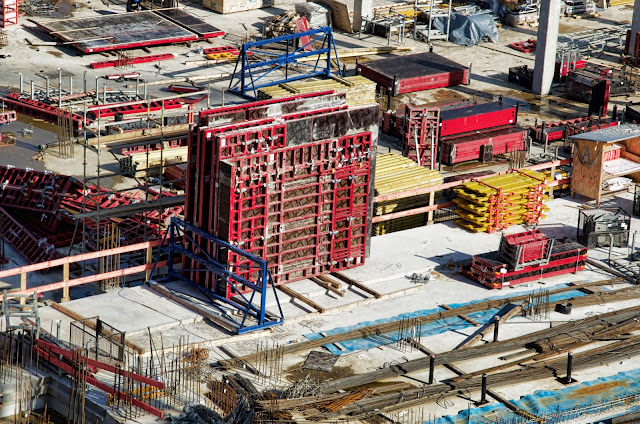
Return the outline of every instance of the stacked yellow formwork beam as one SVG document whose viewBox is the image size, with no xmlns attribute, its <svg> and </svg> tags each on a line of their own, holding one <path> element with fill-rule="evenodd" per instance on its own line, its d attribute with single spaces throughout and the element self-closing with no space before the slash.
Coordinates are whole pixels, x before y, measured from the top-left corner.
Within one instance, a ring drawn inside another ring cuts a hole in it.
<svg viewBox="0 0 640 424">
<path fill-rule="evenodd" d="M 386 154 L 379 154 L 376 159 L 375 188 L 377 195 L 383 195 L 442 184 L 443 178 L 439 172 L 418 166 L 416 162 L 397 154 L 390 153 Z M 429 202 L 429 194 L 417 196 L 412 196 L 376 203 L 373 213 L 377 216 L 427 206 Z M 428 214 L 424 213 L 377 223 L 374 229 L 374 234 L 379 235 L 391 232 L 412 228 L 426 224 Z"/>
<path fill-rule="evenodd" d="M 477 181 L 468 182 L 454 189 L 457 196 L 454 200 L 458 208 L 456 212 L 460 218 L 455 221 L 463 227 L 475 232 L 490 232 L 499 231 L 512 225 L 524 223 L 530 224 L 538 223 L 547 209 L 544 205 L 546 198 L 547 185 L 544 173 L 528 170 L 522 170 Z"/>
<path fill-rule="evenodd" d="M 258 99 L 262 100 L 267 99 L 278 98 L 301 94 L 328 90 L 332 90 L 336 93 L 344 93 L 346 97 L 346 102 L 351 106 L 375 103 L 376 83 L 360 75 L 342 78 L 338 77 L 323 80 L 311 79 L 288 83 L 283 83 L 275 86 L 265 87 L 258 90 Z"/>
</svg>

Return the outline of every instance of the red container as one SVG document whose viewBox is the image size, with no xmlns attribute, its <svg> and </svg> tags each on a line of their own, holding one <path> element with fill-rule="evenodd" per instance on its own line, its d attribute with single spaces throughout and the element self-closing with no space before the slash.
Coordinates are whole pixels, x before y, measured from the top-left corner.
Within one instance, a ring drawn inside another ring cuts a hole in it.
<svg viewBox="0 0 640 424">
<path fill-rule="evenodd" d="M 482 159 L 484 146 L 492 146 L 493 150 L 492 155 L 504 154 L 509 152 L 526 150 L 528 131 L 518 126 L 496 130 L 487 130 L 472 134 L 445 138 L 441 139 L 441 163 L 451 165 L 466 161 Z"/>
</svg>

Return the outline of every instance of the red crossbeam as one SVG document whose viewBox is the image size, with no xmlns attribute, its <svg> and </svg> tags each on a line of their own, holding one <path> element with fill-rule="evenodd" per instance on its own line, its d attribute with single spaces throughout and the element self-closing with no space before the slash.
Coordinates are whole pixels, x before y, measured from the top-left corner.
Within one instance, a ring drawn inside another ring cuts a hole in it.
<svg viewBox="0 0 640 424">
<path fill-rule="evenodd" d="M 118 66 L 126 64 L 134 64 L 152 62 L 173 59 L 175 56 L 172 54 L 158 54 L 160 55 L 155 55 L 135 57 L 130 59 L 120 60 L 121 59 L 89 63 L 90 68 L 95 69 L 106 68 Z"/>
</svg>

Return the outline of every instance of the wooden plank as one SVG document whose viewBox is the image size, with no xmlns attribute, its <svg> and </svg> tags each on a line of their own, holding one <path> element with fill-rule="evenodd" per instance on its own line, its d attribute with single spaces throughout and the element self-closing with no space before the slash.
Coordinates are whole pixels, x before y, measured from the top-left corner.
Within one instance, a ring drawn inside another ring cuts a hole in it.
<svg viewBox="0 0 640 424">
<path fill-rule="evenodd" d="M 62 313 L 70 318 L 75 321 L 79 321 L 85 319 L 83 316 L 53 301 L 50 306 L 55 310 Z M 125 339 L 125 345 L 140 354 L 145 354 L 145 349 Z M 92 322 L 84 322 L 87 326 L 94 330 L 97 328 Z M 105 335 L 110 335 L 110 332 L 104 331 Z"/>
<path fill-rule="evenodd" d="M 216 324 L 231 332 L 237 332 L 237 328 L 222 318 L 193 303 L 174 294 L 167 288 L 155 282 L 150 282 L 151 289 L 167 297 L 177 303 L 201 315 Z"/>
<path fill-rule="evenodd" d="M 480 327 L 480 324 L 476 321 L 466 316 L 467 315 L 460 314 L 458 317 L 471 324 L 477 327 Z M 440 307 L 446 310 L 451 310 L 455 308 L 453 308 L 446 304 L 441 304 Z"/>
<path fill-rule="evenodd" d="M 331 273 L 331 275 L 337 278 L 350 285 L 352 285 L 365 292 L 373 296 L 377 299 L 379 299 L 383 296 L 380 293 L 364 285 L 364 284 L 338 272 Z"/>
<path fill-rule="evenodd" d="M 475 334 L 468 338 L 454 349 L 458 349 L 471 346 L 483 339 L 487 335 L 494 331 L 496 323 L 495 318 L 491 323 L 481 330 Z M 500 316 L 498 320 L 498 325 L 501 325 L 509 319 L 519 313 L 523 310 L 524 306 L 527 302 L 522 303 L 524 304 L 517 305 L 511 308 L 510 310 L 503 314 L 501 310 L 495 317 Z"/>
<path fill-rule="evenodd" d="M 344 297 L 345 293 L 343 291 L 339 290 L 332 285 L 315 277 L 311 277 L 310 280 L 315 283 L 324 288 L 337 295 L 341 297 Z"/>
<path fill-rule="evenodd" d="M 329 284 L 338 289 L 342 289 L 342 283 L 341 283 L 330 278 L 325 275 L 319 275 L 317 278 Z"/>
<path fill-rule="evenodd" d="M 339 1 L 333 0 L 307 0 L 327 6 L 331 9 L 331 16 L 332 22 L 334 27 L 348 33 L 353 33 L 353 30 L 351 22 L 350 13 L 347 5 Z"/>
<path fill-rule="evenodd" d="M 280 285 L 276 287 L 284 293 L 291 297 L 300 301 L 317 310 L 318 312 L 323 313 L 326 309 L 314 302 L 310 299 L 296 292 L 289 288 L 284 285 Z"/>
</svg>

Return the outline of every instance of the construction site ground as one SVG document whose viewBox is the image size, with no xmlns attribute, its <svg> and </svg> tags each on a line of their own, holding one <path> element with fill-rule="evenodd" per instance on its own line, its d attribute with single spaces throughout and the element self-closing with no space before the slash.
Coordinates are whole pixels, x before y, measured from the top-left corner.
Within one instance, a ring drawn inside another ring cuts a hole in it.
<svg viewBox="0 0 640 424">
<path fill-rule="evenodd" d="M 355 288 L 347 290 L 344 297 L 338 297 L 308 280 L 293 283 L 288 286 L 324 307 L 327 311 L 320 313 L 278 291 L 285 320 L 284 325 L 268 330 L 233 337 L 195 313 L 140 285 L 122 288 L 103 293 L 91 284 L 71 289 L 71 301 L 63 305 L 83 317 L 99 316 L 116 329 L 126 332 L 128 341 L 148 350 L 150 332 L 157 346 L 161 336 L 167 347 L 186 337 L 188 342 L 211 348 L 210 362 L 229 357 L 217 347 L 223 345 L 238 355 L 253 353 L 260 342 L 291 344 L 306 340 L 304 335 L 391 317 L 447 304 L 463 303 L 495 296 L 511 295 L 572 282 L 607 280 L 613 276 L 589 265 L 585 271 L 500 290 L 490 290 L 449 269 L 446 264 L 498 249 L 501 234 L 471 233 L 449 222 L 373 237 L 367 264 L 343 273 L 382 294 L 379 300 Z M 500 30 L 500 43 L 463 47 L 442 41 L 434 42 L 434 51 L 465 65 L 473 64 L 471 85 L 405 95 L 405 100 L 415 103 L 443 103 L 465 98 L 492 98 L 499 95 L 525 102 L 520 115 L 520 124 L 532 124 L 535 118 L 554 120 L 584 116 L 587 106 L 555 97 L 540 99 L 507 81 L 508 67 L 523 65 L 533 66 L 535 54 L 526 54 L 510 49 L 507 44 L 535 37 L 536 27 L 513 28 L 504 26 Z M 203 57 L 193 49 L 228 44 L 248 34 L 259 34 L 261 19 L 292 9 L 294 2 L 277 2 L 276 7 L 222 16 L 202 7 L 198 1 L 180 5 L 187 11 L 228 32 L 229 36 L 206 43 L 151 48 L 154 54 L 175 53 L 175 60 L 138 65 L 126 71 L 139 71 L 152 96 L 165 96 L 168 83 L 154 84 L 171 79 L 228 74 L 233 71 L 233 64 L 221 64 L 204 67 L 187 63 Z M 76 87 L 81 85 L 85 73 L 89 89 L 95 86 L 96 78 L 119 71 L 91 70 L 87 64 L 106 59 L 99 55 L 81 55 L 70 46 L 26 45 L 25 37 L 37 45 L 39 37 L 25 18 L 24 27 L 18 26 L 8 28 L 9 46 L 0 48 L 0 54 L 10 56 L 0 60 L 0 85 L 7 91 L 17 91 L 19 73 L 23 74 L 26 92 L 32 79 L 41 88 L 46 76 L 55 82 L 61 67 L 65 78 L 72 74 Z M 0 164 L 49 170 L 82 178 L 86 152 L 87 175 L 94 176 L 98 161 L 95 151 L 76 146 L 75 159 L 56 158 L 55 150 L 39 159 L 37 146 L 54 140 L 56 134 L 53 126 L 21 116 L 19 121 L 1 128 L 17 135 L 17 145 L 0 147 Z M 403 349 L 393 344 L 341 355 L 329 378 L 337 378 L 424 356 L 420 351 Z M 537 321 L 522 317 L 513 318 L 501 327 L 500 338 L 504 339 L 546 328 L 550 325 L 640 304 L 640 298 L 628 301 L 577 308 L 568 316 L 552 311 L 548 320 Z M 579 208 L 585 199 L 558 198 L 548 203 L 550 210 L 537 228 L 552 237 L 575 237 Z M 631 21 L 632 8 L 617 7 L 599 12 L 599 17 L 585 19 L 561 18 L 561 33 L 620 24 Z M 137 186 L 133 179 L 119 175 L 116 156 L 104 151 L 100 158 L 101 185 L 122 189 Z M 520 381 L 496 391 L 508 399 L 515 399 L 538 390 L 556 390 L 565 386 L 555 380 L 547 379 L 534 382 Z M 453 349 L 476 329 L 471 327 L 424 338 L 421 343 L 437 353 Z M 439 416 L 454 415 L 480 396 L 470 392 L 467 397 L 450 397 L 446 403 L 428 403 L 424 412 Z M 574 378 L 582 382 L 636 368 L 633 359 L 574 373 Z M 74 17 L 124 11 L 124 3 L 89 0 L 72 9 Z M 338 48 L 387 46 L 386 39 L 369 35 L 349 35 L 335 31 Z M 42 307 L 40 313 L 43 328 L 53 332 L 60 320 L 63 340 L 69 328 L 70 317 L 50 307 Z M 284 378 L 302 379 L 306 372 L 300 368 L 306 353 L 285 356 Z M 54 270 L 46 274 L 30 273 L 28 283 L 32 286 L 61 281 L 61 273 Z M 208 104 L 220 105 L 228 81 L 226 77 L 211 83 L 212 93 Z M 465 372 L 496 365 L 491 357 L 457 364 Z M 632 193 L 623 193 L 611 200 L 610 204 L 631 210 Z M 6 254 L 12 267 L 27 264 L 24 259 L 8 246 Z M 609 251 L 602 248 L 589 251 L 589 257 L 606 261 Z M 428 378 L 422 371 L 402 380 L 418 385 Z M 416 51 L 428 51 L 428 44 L 407 39 L 406 44 Z M 168 284 L 175 290 L 193 294 L 193 289 L 180 281 Z M 19 287 L 19 275 L 2 281 L 5 287 Z M 454 374 L 441 367 L 436 367 L 436 381 Z M 131 85 L 108 81 L 110 87 L 131 90 Z M 429 275 L 429 281 L 411 281 L 412 274 Z M 383 138 L 380 144 L 389 148 L 398 148 L 393 141 Z M 238 102 L 239 98 L 225 93 L 225 103 Z M 267 302 L 269 310 L 276 310 L 277 306 L 272 295 Z M 605 55 L 595 60 L 616 62 L 616 57 Z M 507 232 L 514 233 L 528 229 L 514 225 Z M 612 103 L 622 105 L 630 98 L 614 98 Z M 60 300 L 57 292 L 54 297 L 47 293 L 42 300 Z M 347 59 L 347 71 L 353 73 L 353 59 Z M 615 256 L 625 254 L 628 249 L 614 249 Z M 638 220 L 633 217 L 631 231 L 638 229 Z M 375 0 L 375 6 L 386 5 L 389 1 Z M 33 130 L 33 135 L 22 135 L 24 128 Z M 134 56 L 147 55 L 141 50 L 135 50 Z M 315 373 L 317 379 L 327 379 L 326 375 Z M 40 35 L 45 44 L 52 41 Z"/>
</svg>

